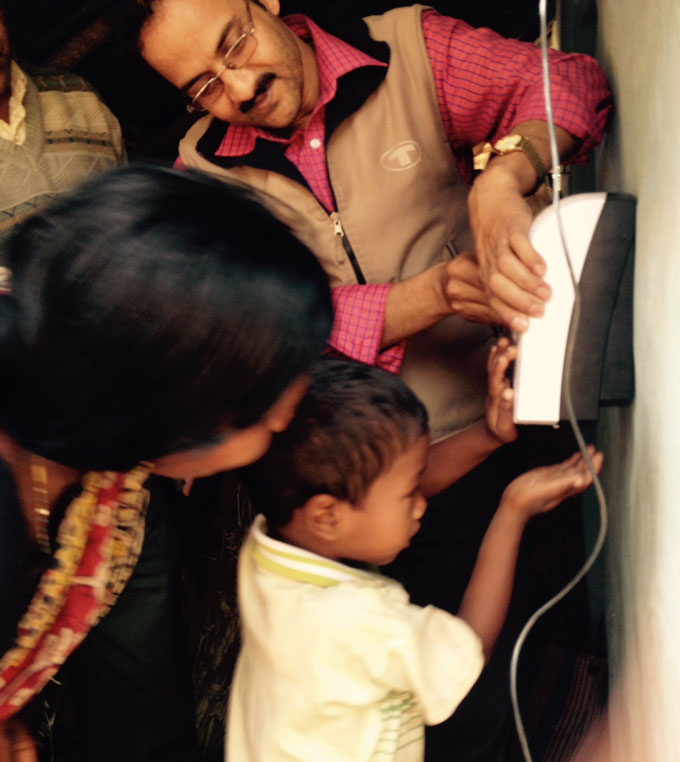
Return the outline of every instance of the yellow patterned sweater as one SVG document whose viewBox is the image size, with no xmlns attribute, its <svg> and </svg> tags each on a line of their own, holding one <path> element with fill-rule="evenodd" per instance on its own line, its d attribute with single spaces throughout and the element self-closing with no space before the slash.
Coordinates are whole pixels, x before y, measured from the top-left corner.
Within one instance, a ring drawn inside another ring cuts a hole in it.
<svg viewBox="0 0 680 762">
<path fill-rule="evenodd" d="M 66 191 L 92 174 L 115 166 L 124 160 L 125 155 L 120 128 L 117 120 L 86 81 L 74 74 L 49 71 L 26 77 L 22 105 L 25 113 L 21 145 L 12 136 L 12 130 L 0 131 L 0 244 L 8 236 L 12 227 L 56 195 Z M 13 80 L 24 73 L 13 63 Z"/>
</svg>

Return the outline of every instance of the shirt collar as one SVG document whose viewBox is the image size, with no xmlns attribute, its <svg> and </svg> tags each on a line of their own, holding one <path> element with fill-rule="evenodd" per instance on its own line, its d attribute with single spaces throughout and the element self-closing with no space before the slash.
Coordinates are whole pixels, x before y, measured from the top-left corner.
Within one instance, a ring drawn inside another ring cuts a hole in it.
<svg viewBox="0 0 680 762">
<path fill-rule="evenodd" d="M 385 63 L 377 60 L 322 29 L 307 17 L 301 14 L 294 14 L 283 19 L 284 23 L 300 38 L 310 43 L 314 47 L 320 80 L 320 95 L 310 117 L 310 122 L 314 115 L 336 96 L 338 79 L 345 74 L 365 66 L 375 66 L 386 67 Z M 263 128 L 230 124 L 227 129 L 223 139 L 216 152 L 216 156 L 241 156 L 253 151 L 257 137 L 284 144 L 290 143 L 297 133 L 285 138 L 272 134 Z"/>
<path fill-rule="evenodd" d="M 328 587 L 342 582 L 355 581 L 366 577 L 367 573 L 270 537 L 266 533 L 267 529 L 266 520 L 263 515 L 257 515 L 249 536 L 249 552 L 257 565 L 269 571 L 284 577 L 322 587 Z"/>
<path fill-rule="evenodd" d="M 23 103 L 27 84 L 27 77 L 17 64 L 12 60 L 11 65 L 10 83 L 11 93 L 9 103 L 9 122 L 0 119 L 0 139 L 7 139 L 20 147 L 24 144 L 26 137 L 26 111 Z"/>
</svg>

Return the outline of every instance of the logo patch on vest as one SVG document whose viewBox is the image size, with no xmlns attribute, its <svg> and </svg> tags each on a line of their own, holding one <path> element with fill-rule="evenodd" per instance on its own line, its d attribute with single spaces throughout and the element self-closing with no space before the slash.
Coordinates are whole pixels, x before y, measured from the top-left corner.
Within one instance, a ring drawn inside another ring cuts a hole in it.
<svg viewBox="0 0 680 762">
<path fill-rule="evenodd" d="M 382 165 L 387 169 L 393 171 L 401 171 L 410 169 L 419 163 L 422 157 L 420 146 L 414 141 L 410 140 L 406 140 L 400 142 L 394 147 L 385 152 L 381 158 Z"/>
</svg>

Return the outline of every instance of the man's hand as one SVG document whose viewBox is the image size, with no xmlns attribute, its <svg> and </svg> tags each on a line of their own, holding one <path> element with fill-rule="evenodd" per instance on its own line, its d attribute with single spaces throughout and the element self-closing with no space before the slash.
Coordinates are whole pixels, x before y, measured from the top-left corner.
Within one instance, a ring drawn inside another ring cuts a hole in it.
<svg viewBox="0 0 680 762">
<path fill-rule="evenodd" d="M 582 455 L 578 452 L 559 464 L 532 469 L 518 477 L 510 483 L 504 492 L 499 510 L 511 511 L 512 516 L 522 521 L 527 521 L 534 516 L 550 511 L 566 499 L 582 492 L 592 483 L 592 476 Z M 588 448 L 596 473 L 601 470 L 603 462 L 603 453 L 595 451 L 595 447 L 589 444 Z"/>
<path fill-rule="evenodd" d="M 10 720 L 0 721 L 0 762 L 38 762 L 36 744 L 23 724 L 15 718 L 11 718 Z"/>
<path fill-rule="evenodd" d="M 543 314 L 544 304 L 551 296 L 550 288 L 543 279 L 546 272 L 545 261 L 533 248 L 528 237 L 533 215 L 524 199 L 542 178 L 537 178 L 535 166 L 523 152 L 519 151 L 491 158 L 487 168 L 474 181 L 468 199 L 469 215 L 484 287 L 489 297 L 489 304 L 500 316 L 504 324 L 520 333 L 527 329 L 529 317 L 538 317 Z M 546 168 L 551 167 L 551 151 L 546 123 L 536 120 L 514 124 L 509 132 L 522 135 L 529 140 Z M 555 131 L 559 159 L 563 160 L 577 149 L 579 141 L 557 125 Z"/>
<path fill-rule="evenodd" d="M 451 315 L 458 315 L 474 322 L 496 324 L 501 323 L 499 315 L 490 308 L 474 253 L 463 253 L 450 261 L 437 264 L 418 274 L 396 283 L 392 286 L 387 300 L 382 345 L 386 347 L 420 332 Z"/>
<path fill-rule="evenodd" d="M 499 314 L 491 308 L 483 283 L 477 258 L 473 252 L 464 252 L 446 264 L 441 273 L 442 292 L 452 314 L 456 314 L 470 321 L 492 325 L 499 325 L 503 322 Z"/>
<path fill-rule="evenodd" d="M 543 279 L 546 269 L 543 259 L 532 247 L 528 235 L 532 220 L 531 210 L 521 194 L 519 186 L 510 173 L 506 172 L 500 161 L 515 158 L 511 155 L 498 158 L 475 180 L 468 198 L 470 221 L 474 236 L 481 278 L 487 292 L 489 305 L 500 317 L 501 321 L 513 330 L 523 332 L 528 326 L 528 317 L 540 317 L 544 311 L 544 303 L 551 295 L 550 288 Z"/>
<path fill-rule="evenodd" d="M 487 363 L 488 379 L 488 391 L 486 403 L 486 427 L 490 434 L 503 444 L 514 441 L 517 437 L 517 429 L 513 421 L 513 391 L 507 373 L 510 363 L 516 359 L 518 349 L 505 337 L 499 340 L 491 349 Z"/>
</svg>

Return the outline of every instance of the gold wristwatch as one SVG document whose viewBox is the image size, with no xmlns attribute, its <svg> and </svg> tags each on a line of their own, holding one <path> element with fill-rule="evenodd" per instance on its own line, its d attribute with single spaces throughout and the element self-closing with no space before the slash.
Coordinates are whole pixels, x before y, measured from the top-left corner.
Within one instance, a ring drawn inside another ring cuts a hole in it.
<svg viewBox="0 0 680 762">
<path fill-rule="evenodd" d="M 485 169 L 492 156 L 496 155 L 500 156 L 519 151 L 525 154 L 534 168 L 537 176 L 537 185 L 543 180 L 546 174 L 546 169 L 540 156 L 530 141 L 520 134 L 511 134 L 500 139 L 494 144 L 486 142 L 475 152 L 474 159 L 474 169 L 481 171 Z"/>
</svg>

